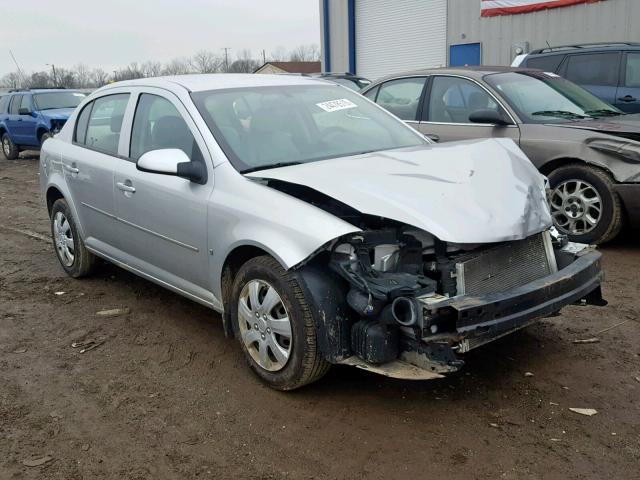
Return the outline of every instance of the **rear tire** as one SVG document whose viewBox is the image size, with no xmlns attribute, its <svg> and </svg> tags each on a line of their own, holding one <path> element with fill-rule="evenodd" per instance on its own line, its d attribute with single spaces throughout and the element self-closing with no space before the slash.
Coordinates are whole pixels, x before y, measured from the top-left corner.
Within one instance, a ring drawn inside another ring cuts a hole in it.
<svg viewBox="0 0 640 480">
<path fill-rule="evenodd" d="M 5 133 L 2 137 L 2 150 L 4 155 L 7 160 L 14 160 L 18 158 L 19 154 L 19 150 L 17 146 L 13 142 L 10 137 L 8 133 Z"/>
<path fill-rule="evenodd" d="M 272 388 L 280 390 L 292 390 L 313 382 L 325 375 L 330 365 L 323 357 L 318 347 L 313 315 L 301 288 L 298 275 L 294 272 L 286 272 L 274 258 L 265 255 L 250 259 L 239 270 L 234 280 L 229 305 L 235 335 L 238 339 L 249 366 L 258 377 Z"/>
<path fill-rule="evenodd" d="M 55 251 L 62 267 L 70 277 L 78 278 L 89 275 L 94 269 L 96 261 L 96 257 L 90 252 L 86 248 L 80 236 L 73 216 L 70 208 L 64 199 L 59 199 L 54 202 L 51 211 L 51 231 Z"/>
<path fill-rule="evenodd" d="M 572 164 L 558 168 L 548 175 L 551 188 L 551 209 L 555 226 L 563 233 L 568 235 L 571 241 L 590 244 L 600 244 L 613 239 L 620 231 L 623 225 L 623 218 L 621 202 L 614 188 L 614 182 L 610 175 L 599 169 L 591 166 L 578 164 Z"/>
</svg>

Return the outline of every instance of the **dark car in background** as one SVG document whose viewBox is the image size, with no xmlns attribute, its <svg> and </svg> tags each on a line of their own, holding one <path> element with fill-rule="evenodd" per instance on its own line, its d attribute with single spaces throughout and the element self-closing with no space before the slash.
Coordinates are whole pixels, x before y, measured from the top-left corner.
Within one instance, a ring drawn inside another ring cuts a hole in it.
<svg viewBox="0 0 640 480">
<path fill-rule="evenodd" d="M 450 141 L 494 137 L 507 137 L 516 142 L 538 169 L 549 178 L 551 190 L 551 207 L 555 226 L 574 241 L 585 243 L 601 243 L 612 239 L 620 230 L 625 219 L 633 226 L 640 226 L 640 114 L 626 114 L 596 97 L 581 87 L 554 74 L 538 70 L 507 67 L 473 67 L 469 68 L 444 68 L 409 72 L 383 78 L 362 91 L 364 95 L 397 116 L 434 141 Z"/>
<path fill-rule="evenodd" d="M 323 72 L 324 73 L 310 74 L 312 77 L 325 79 L 348 87 L 353 90 L 358 91 L 366 87 L 371 84 L 371 80 L 366 78 L 349 73 Z"/>
<path fill-rule="evenodd" d="M 79 91 L 60 89 L 26 89 L 24 90 L 13 90 L 0 97 L 0 137 L 4 156 L 9 160 L 16 159 L 22 150 L 38 150 L 46 139 L 58 132 L 65 123 L 77 105 L 87 96 Z"/>
<path fill-rule="evenodd" d="M 588 44 L 561 46 L 538 49 L 526 54 L 517 57 L 511 66 L 518 67 L 534 68 L 556 73 L 588 90 L 595 95 L 623 111 L 631 113 L 640 113 L 640 43 L 620 42 L 622 43 Z"/>
</svg>

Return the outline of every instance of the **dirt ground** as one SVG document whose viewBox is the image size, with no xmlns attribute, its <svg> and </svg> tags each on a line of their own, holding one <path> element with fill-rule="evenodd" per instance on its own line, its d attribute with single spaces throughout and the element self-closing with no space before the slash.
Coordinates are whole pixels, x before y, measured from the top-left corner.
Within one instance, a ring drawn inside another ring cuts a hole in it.
<svg viewBox="0 0 640 480">
<path fill-rule="evenodd" d="M 248 370 L 235 340 L 224 338 L 218 314 L 107 263 L 90 279 L 74 280 L 65 276 L 46 237 L 50 228 L 38 191 L 37 154 L 12 162 L 0 159 L 0 479 L 185 479 L 189 478 L 316 479 L 332 478 L 559 479 L 640 479 L 640 234 L 634 232 L 603 248 L 607 278 L 603 291 L 610 304 L 606 307 L 569 307 L 560 315 L 466 355 L 467 365 L 461 373 L 437 381 L 411 382 L 388 379 L 348 367 L 334 367 L 322 381 L 293 393 L 280 393 L 263 386 Z M 97 310 L 128 307 L 131 313 L 113 318 L 96 317 Z M 90 339 L 105 342 L 84 354 L 70 344 Z M 573 344 L 621 321 L 621 325 L 599 335 L 600 343 Z M 599 413 L 590 417 L 571 412 L 570 407 L 594 408 Z"/>
</svg>

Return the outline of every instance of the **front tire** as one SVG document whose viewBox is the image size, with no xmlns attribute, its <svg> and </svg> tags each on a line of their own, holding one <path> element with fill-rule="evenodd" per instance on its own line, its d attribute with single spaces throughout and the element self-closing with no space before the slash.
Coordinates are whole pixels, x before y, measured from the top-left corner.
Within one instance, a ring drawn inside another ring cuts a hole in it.
<svg viewBox="0 0 640 480">
<path fill-rule="evenodd" d="M 9 135 L 9 134 L 5 133 L 2 137 L 2 150 L 4 155 L 7 160 L 13 160 L 17 159 L 19 155 L 19 151 L 18 147 L 14 144 Z"/>
<path fill-rule="evenodd" d="M 54 202 L 51 212 L 51 229 L 53 242 L 57 257 L 62 267 L 70 277 L 78 278 L 89 275 L 93 271 L 96 261 L 96 257 L 90 252 L 86 248 L 78 232 L 75 220 L 67 203 L 64 199 L 59 199 Z"/>
<path fill-rule="evenodd" d="M 614 189 L 614 181 L 606 172 L 591 166 L 576 164 L 571 164 L 552 171 L 548 176 L 552 192 L 550 198 L 550 206 L 554 224 L 559 231 L 567 235 L 571 241 L 590 244 L 601 244 L 614 238 L 620 231 L 623 224 L 622 209 L 620 199 Z"/>
<path fill-rule="evenodd" d="M 235 335 L 238 339 L 249 366 L 257 376 L 271 387 L 280 390 L 292 390 L 313 382 L 322 377 L 328 370 L 330 364 L 324 360 L 318 348 L 313 316 L 300 285 L 300 279 L 296 273 L 285 271 L 277 261 L 269 256 L 260 256 L 249 260 L 240 269 L 234 279 L 229 307 Z"/>
<path fill-rule="evenodd" d="M 40 137 L 40 143 L 41 147 L 47 139 L 51 138 L 54 136 L 49 132 L 44 132 Z"/>
</svg>

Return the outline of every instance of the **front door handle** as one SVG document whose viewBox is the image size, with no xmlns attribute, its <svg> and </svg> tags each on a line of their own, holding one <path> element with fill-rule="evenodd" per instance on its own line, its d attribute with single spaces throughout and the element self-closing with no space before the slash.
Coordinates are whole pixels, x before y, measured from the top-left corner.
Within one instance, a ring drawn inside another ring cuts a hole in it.
<svg viewBox="0 0 640 480">
<path fill-rule="evenodd" d="M 125 183 L 121 182 L 117 182 L 116 184 L 118 188 L 119 189 L 125 192 L 132 193 L 133 193 L 137 190 L 132 185 L 128 185 Z"/>
<path fill-rule="evenodd" d="M 69 172 L 73 174 L 77 174 L 79 173 L 79 169 L 75 167 L 65 164 L 63 164 L 64 169 Z"/>
<path fill-rule="evenodd" d="M 619 97 L 618 100 L 625 102 L 633 102 L 637 100 L 636 98 L 630 95 L 627 95 L 623 97 Z"/>
</svg>

